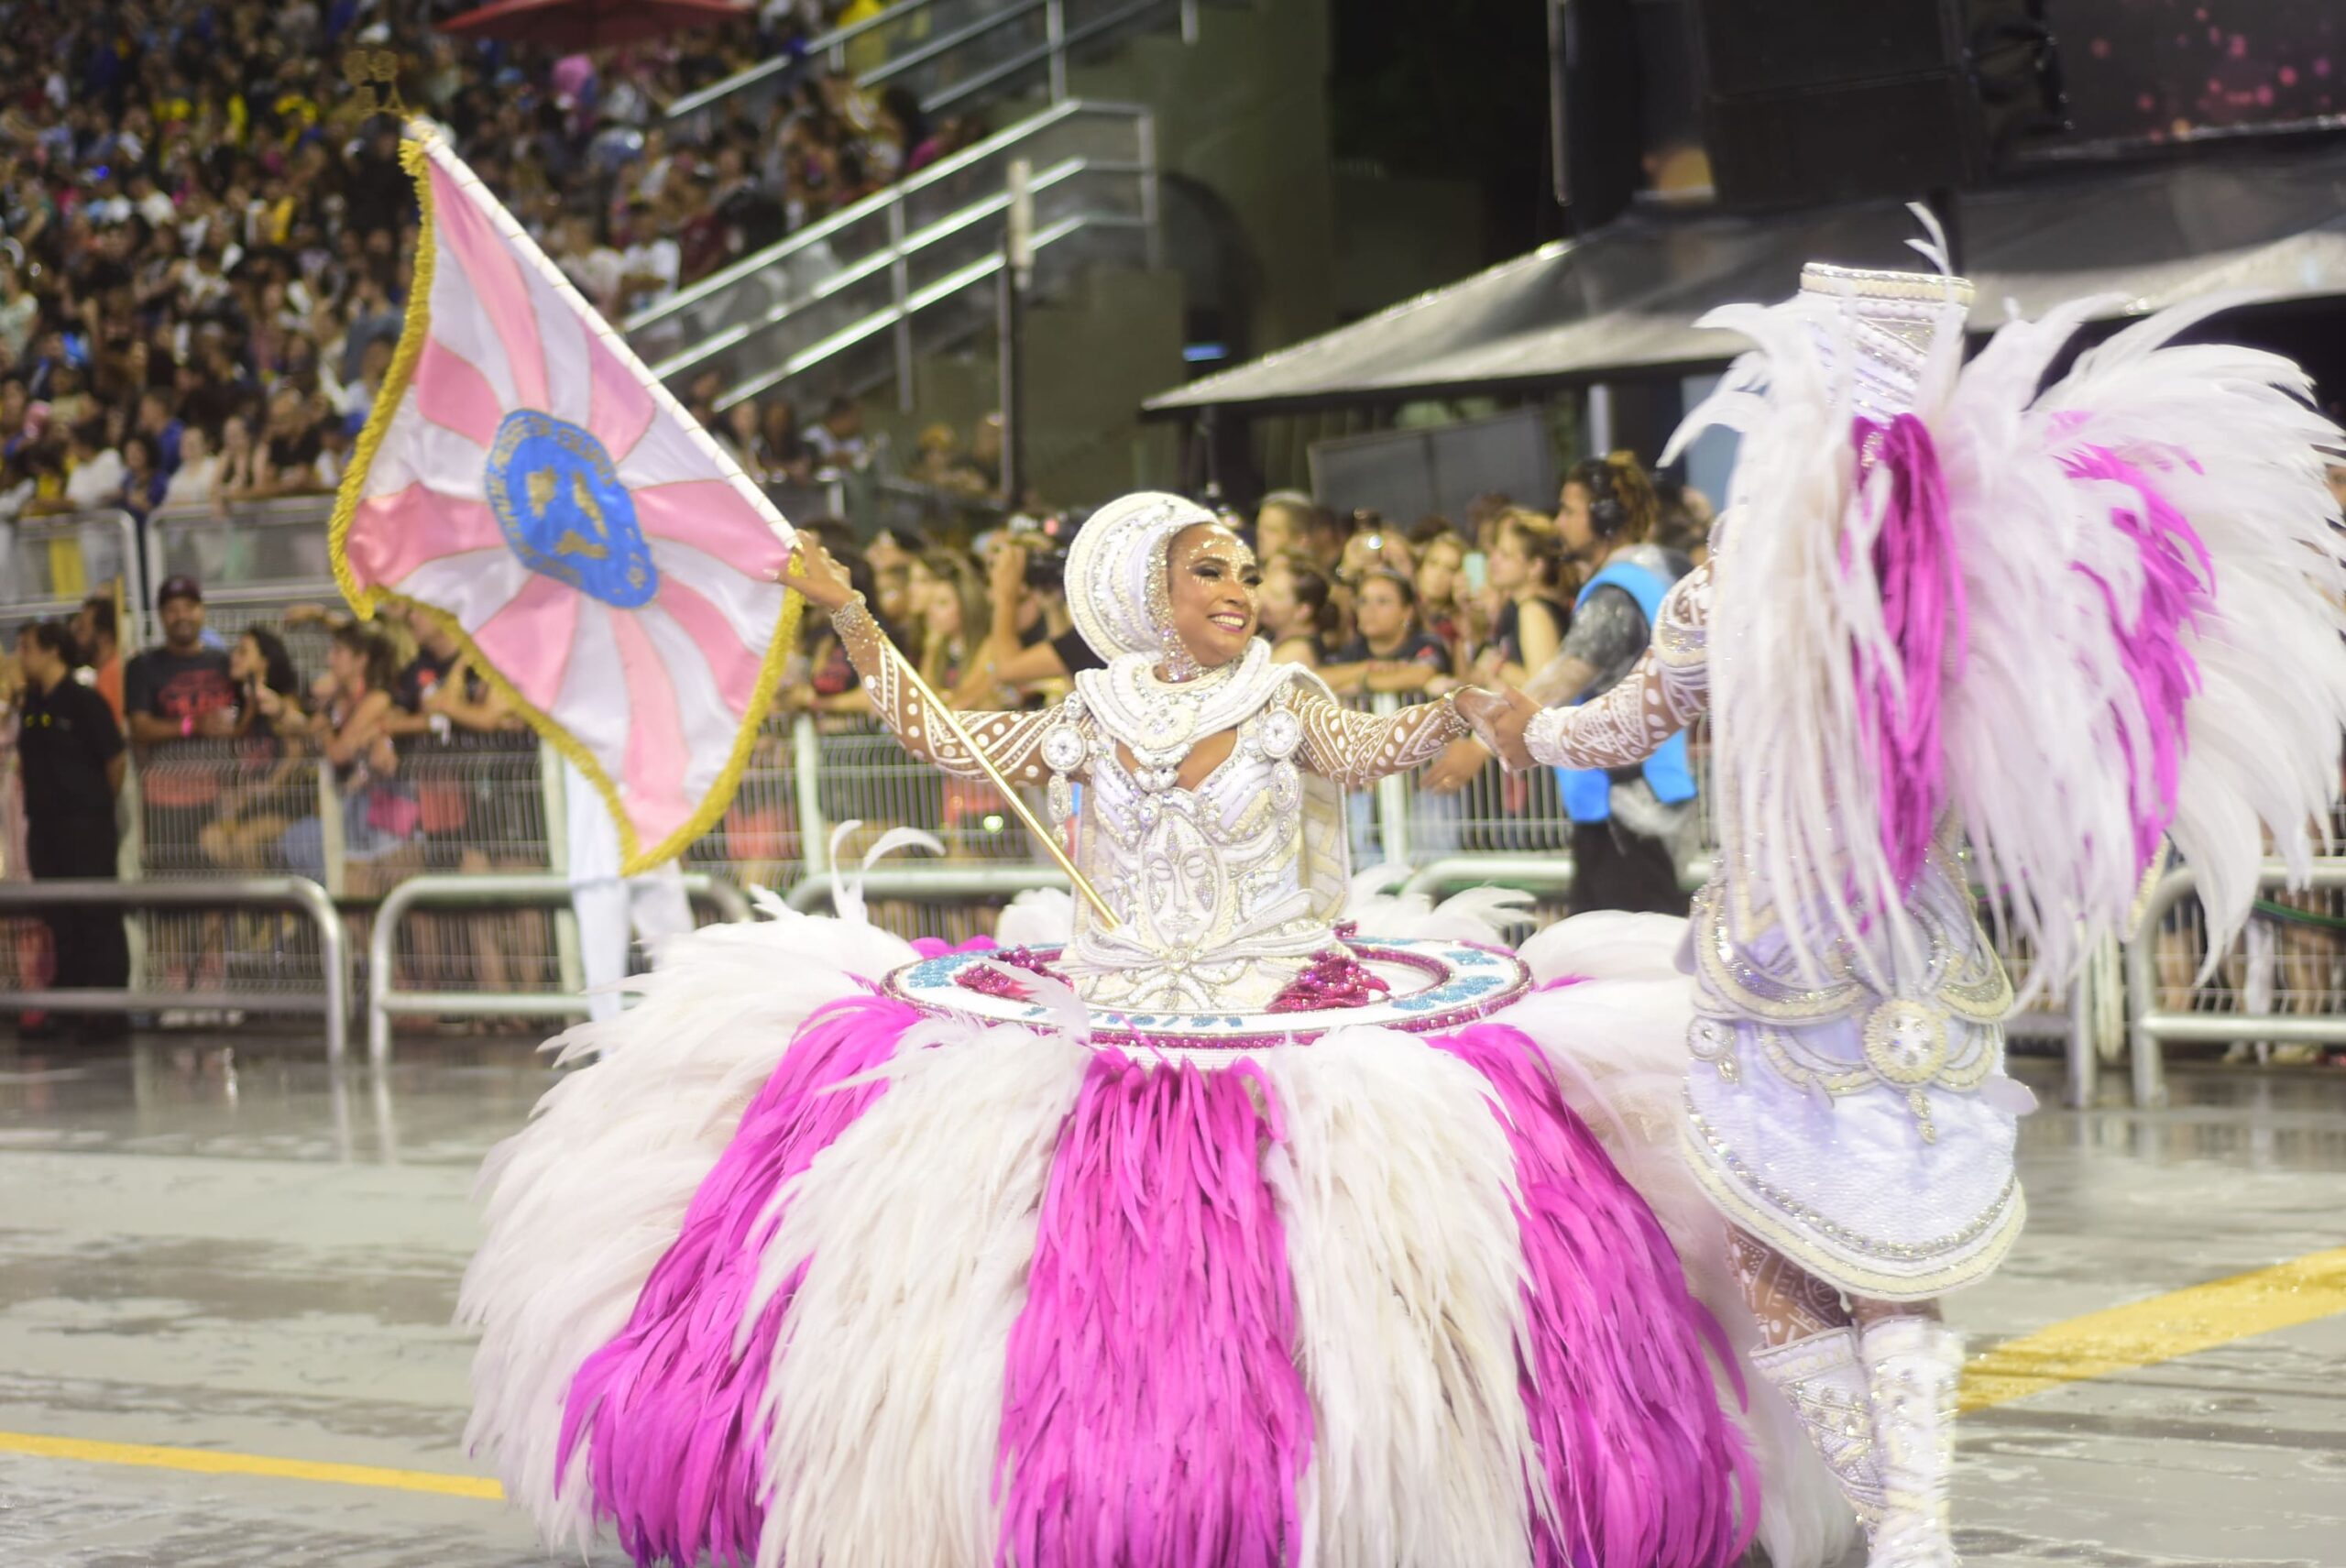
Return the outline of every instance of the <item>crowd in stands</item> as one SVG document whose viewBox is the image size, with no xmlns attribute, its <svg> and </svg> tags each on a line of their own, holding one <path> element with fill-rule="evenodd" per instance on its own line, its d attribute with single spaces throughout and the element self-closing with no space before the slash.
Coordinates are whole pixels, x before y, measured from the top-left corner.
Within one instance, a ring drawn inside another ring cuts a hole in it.
<svg viewBox="0 0 2346 1568">
<path fill-rule="evenodd" d="M 715 109 L 671 125 L 665 108 L 680 95 L 802 43 L 842 12 L 815 0 L 769 5 L 735 26 L 590 55 L 460 40 L 423 28 L 438 7 L 366 0 L 104 0 L 82 5 L 16 0 L 0 9 L 0 522 L 104 508 L 216 507 L 332 489 L 388 371 L 412 277 L 415 210 L 393 117 L 366 115 L 376 89 L 346 81 L 336 61 L 356 43 L 389 49 L 405 63 L 400 88 L 408 109 L 433 118 L 597 307 L 616 320 L 954 149 L 981 131 L 970 120 L 931 125 L 902 89 L 869 93 L 813 62 L 752 110 Z M 830 462 L 848 412 L 805 430 L 787 402 L 729 409 L 723 425 L 764 475 L 785 477 Z M 696 395 L 696 411 L 716 430 L 716 388 Z"/>
</svg>

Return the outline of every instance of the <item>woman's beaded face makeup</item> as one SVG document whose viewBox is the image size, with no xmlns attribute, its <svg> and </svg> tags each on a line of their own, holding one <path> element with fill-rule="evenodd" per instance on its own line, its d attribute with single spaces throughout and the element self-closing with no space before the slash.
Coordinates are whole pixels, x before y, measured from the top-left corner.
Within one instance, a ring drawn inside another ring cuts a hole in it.
<svg viewBox="0 0 2346 1568">
<path fill-rule="evenodd" d="M 1181 679 L 1177 653 L 1185 654 L 1197 669 L 1212 669 L 1229 663 L 1243 655 L 1257 626 L 1262 576 L 1252 551 L 1233 532 L 1218 524 L 1199 523 L 1184 530 L 1170 541 L 1164 580 L 1166 599 L 1157 619 L 1167 630 L 1167 675 Z"/>
</svg>

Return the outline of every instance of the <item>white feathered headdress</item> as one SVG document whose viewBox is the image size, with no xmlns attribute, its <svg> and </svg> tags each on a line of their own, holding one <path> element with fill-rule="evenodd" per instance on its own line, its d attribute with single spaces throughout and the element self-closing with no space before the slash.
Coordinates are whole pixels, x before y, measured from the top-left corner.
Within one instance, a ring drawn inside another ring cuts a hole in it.
<svg viewBox="0 0 2346 1568">
<path fill-rule="evenodd" d="M 2311 406 L 2309 379 L 2290 361 L 2254 350 L 2173 341 L 2234 298 L 2153 315 L 2085 355 L 2050 388 L 2043 378 L 2080 326 L 2110 302 L 2091 299 L 2005 326 L 1968 367 L 1962 362 L 1970 287 L 1949 276 L 1942 251 L 1917 242 L 1937 274 L 1865 273 L 1812 267 L 1796 299 L 1776 307 L 1730 306 L 1704 319 L 1757 342 L 1672 442 L 1718 424 L 1745 436 L 1718 548 L 1709 643 L 1722 850 L 1781 916 L 1790 942 L 1814 972 L 1837 938 L 1883 987 L 1917 974 L 1924 955 L 1902 894 L 1950 821 L 1969 839 L 1972 876 L 2038 954 L 2033 986 L 2066 982 L 2085 937 L 2122 928 L 2164 836 L 2194 867 L 2218 953 L 2249 910 L 2264 830 L 2302 869 L 2338 790 L 2346 705 L 2346 549 L 2325 478 L 2326 455 L 2346 439 Z"/>
</svg>

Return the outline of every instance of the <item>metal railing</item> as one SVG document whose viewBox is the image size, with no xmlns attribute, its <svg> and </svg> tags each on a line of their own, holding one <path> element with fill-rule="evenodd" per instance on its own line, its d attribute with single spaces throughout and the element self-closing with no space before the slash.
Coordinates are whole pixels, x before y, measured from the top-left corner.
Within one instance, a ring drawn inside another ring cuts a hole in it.
<svg viewBox="0 0 2346 1568">
<path fill-rule="evenodd" d="M 2196 923 L 2176 918 L 2197 882 L 2186 866 L 2167 873 L 2154 890 L 2124 960 L 2129 1017 L 2129 1053 L 2134 1102 L 2143 1106 L 2165 1105 L 2165 1047 L 2171 1043 L 2224 1044 L 2260 1041 L 2330 1045 L 2346 1044 L 2346 1014 L 2327 1003 L 2313 1011 L 2272 1012 L 2270 996 L 2263 1006 L 2251 1006 L 2247 987 L 2204 988 L 2173 972 L 2178 955 L 2171 933 L 2187 933 L 2182 950 L 2197 973 L 2205 954 L 2187 938 Z M 2346 859 L 2315 861 L 2308 887 L 2324 893 L 2346 889 Z M 2259 887 L 2280 890 L 2289 885 L 2290 874 L 2286 862 L 2269 859 L 2259 867 Z M 2316 998 L 2334 993 L 2334 984 L 2311 992 Z"/>
<path fill-rule="evenodd" d="M 138 550 L 137 521 L 126 510 L 111 510 L 18 520 L 7 534 L 5 549 L 0 551 L 0 620 L 12 626 L 32 620 L 71 616 L 89 596 L 105 590 L 118 576 L 124 579 L 123 600 L 128 618 L 118 629 L 118 641 L 125 652 L 144 643 L 151 607 L 147 585 L 151 580 Z"/>
<path fill-rule="evenodd" d="M 576 963 L 559 920 L 542 912 L 564 879 L 561 774 L 532 736 L 405 740 L 395 776 L 376 782 L 397 805 L 361 809 L 314 757 L 252 741 L 174 741 L 148 749 L 134 768 L 134 842 L 123 883 L 88 883 L 146 933 L 132 989 L 81 1003 L 102 1008 L 222 1007 L 340 1014 L 349 994 L 343 957 L 371 916 L 370 950 L 388 943 L 391 959 L 367 971 L 399 1013 L 488 1016 L 554 1011 L 543 993 L 517 1007 L 509 998 L 545 985 L 576 987 Z M 872 919 L 897 934 L 966 937 L 991 929 L 990 904 L 1059 880 L 983 784 L 949 778 L 908 756 L 872 721 L 802 716 L 773 721 L 755 747 L 730 809 L 685 859 L 688 871 L 785 889 L 793 907 L 812 908 L 832 896 L 831 825 L 861 821 L 839 852 L 848 866 L 888 827 L 919 827 L 939 837 L 945 858 L 877 865 L 863 880 Z M 2010 1023 L 2011 1033 L 2065 1040 L 2072 1103 L 2090 1102 L 2099 1068 L 2128 1043 L 2137 1101 L 2160 1103 L 2166 1047 L 2226 1042 L 2346 1043 L 2346 860 L 2319 861 L 2303 914 L 2273 903 L 2252 923 L 2250 941 L 2201 979 L 2207 940 L 2186 870 L 2165 879 L 2124 955 L 2122 986 L 2110 955 L 2066 996 Z M 1491 768 L 1455 795 L 1436 796 L 1400 778 L 1352 796 L 1354 865 L 1404 858 L 1390 881 L 1429 894 L 1488 882 L 1533 893 L 1536 919 L 1560 915 L 1571 884 L 1570 832 L 1548 770 L 1507 777 Z M 0 911 L 23 913 L 81 890 L 74 883 L 0 885 Z M 37 945 L 7 944 L 17 970 L 15 1004 L 43 1005 Z M 2033 958 L 2024 947 L 2000 943 L 2015 982 L 2025 983 Z M 339 895 L 345 910 L 323 918 L 314 901 Z M 454 883 L 477 892 L 444 901 L 433 890 Z M 501 877 L 542 894 L 507 899 Z M 2283 865 L 2263 867 L 2268 888 L 2286 882 Z M 254 913 L 292 906 L 307 919 Z"/>
<path fill-rule="evenodd" d="M 588 1011 L 586 1000 L 574 991 L 539 992 L 429 992 L 399 987 L 396 938 L 406 914 L 420 906 L 472 908 L 557 907 L 569 904 L 576 890 L 570 877 L 555 874 L 419 875 L 394 887 L 377 909 L 368 944 L 368 1054 L 370 1066 L 382 1067 L 389 1061 L 392 1015 L 422 1014 L 526 1018 L 578 1016 Z M 704 873 L 691 873 L 683 878 L 685 893 L 717 906 L 727 922 L 747 921 L 751 916 L 748 901 L 734 884 Z"/>
<path fill-rule="evenodd" d="M 672 102 L 667 115 L 674 124 L 714 111 L 739 112 L 791 88 L 809 66 L 850 78 L 865 92 L 896 84 L 914 93 L 926 114 L 966 108 L 985 98 L 1041 83 L 1054 103 L 1068 97 L 1070 58 L 1122 38 L 1177 22 L 1183 40 L 1195 42 L 1199 26 L 1198 0 L 902 0 L 884 11 L 818 36 L 795 51 L 779 55 Z"/>
<path fill-rule="evenodd" d="M 1038 290 L 1047 292 L 1091 255 L 1127 253 L 1135 265 L 1154 265 L 1157 256 L 1158 193 L 1154 120 L 1138 106 L 1071 101 L 1060 104 L 753 254 L 628 319 L 624 331 L 664 381 L 718 370 L 726 387 L 717 403 L 721 410 L 819 368 L 829 385 L 863 388 L 893 378 L 906 400 L 917 355 L 956 342 L 992 322 L 1010 163 L 1024 159 L 1032 168 Z"/>
<path fill-rule="evenodd" d="M 968 899 L 1010 897 L 1026 891 L 1069 887 L 1067 878 L 1054 866 L 1005 864 L 983 866 L 915 863 L 907 865 L 877 865 L 860 872 L 822 872 L 810 873 L 790 888 L 784 900 L 789 907 L 805 914 L 833 901 L 842 880 L 858 884 L 866 898 Z"/>
<path fill-rule="evenodd" d="M 169 1008 L 316 1011 L 323 1014 L 328 1061 L 339 1064 L 346 1048 L 349 1007 L 347 959 L 342 921 L 323 886 L 304 877 L 272 877 L 151 882 L 71 879 L 0 884 L 0 908 L 33 911 L 61 905 L 126 908 L 290 908 L 306 915 L 316 927 L 323 961 L 322 986 L 313 997 L 229 989 L 161 990 L 133 985 L 119 989 L 22 989 L 7 993 L 11 1004 L 25 1008 L 65 1012 L 111 1012 Z"/>
</svg>

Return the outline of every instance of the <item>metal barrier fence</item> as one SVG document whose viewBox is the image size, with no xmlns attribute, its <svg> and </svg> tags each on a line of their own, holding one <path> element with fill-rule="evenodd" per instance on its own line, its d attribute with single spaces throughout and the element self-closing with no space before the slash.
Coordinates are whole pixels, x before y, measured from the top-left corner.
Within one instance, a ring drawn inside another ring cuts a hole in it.
<svg viewBox="0 0 2346 1568">
<path fill-rule="evenodd" d="M 312 753 L 266 741 L 181 740 L 149 748 L 137 762 L 123 872 L 147 891 L 121 894 L 132 915 L 138 1004 L 317 1013 L 337 980 L 334 949 L 344 938 L 389 944 L 369 979 L 397 995 L 422 995 L 443 1017 L 514 1015 L 502 998 L 575 992 L 578 970 L 566 912 L 506 904 L 454 908 L 417 894 L 394 907 L 404 916 L 369 937 L 381 901 L 418 878 L 561 878 L 566 852 L 561 771 L 527 734 L 407 740 L 393 775 L 339 779 Z M 1055 883 L 1057 876 L 983 784 L 950 779 L 910 757 L 871 721 L 800 716 L 773 722 L 758 741 L 731 808 L 685 858 L 690 872 L 785 890 L 800 908 L 829 896 L 833 826 L 860 822 L 839 848 L 850 866 L 886 828 L 915 826 L 937 836 L 945 854 L 879 866 L 865 883 L 870 917 L 896 933 L 966 938 L 990 930 L 998 905 L 1024 888 Z M 2346 861 L 2321 861 L 2312 892 L 2273 905 L 2201 984 L 2206 937 L 2186 872 L 2168 878 L 2125 959 L 2132 1036 L 2121 1033 L 2114 973 L 2012 1023 L 2013 1034 L 2063 1038 L 2069 1047 L 2072 1099 L 2089 1098 L 2097 1066 L 2131 1037 L 2137 1097 L 2156 1103 L 2165 1046 L 2226 1042 L 2346 1043 Z M 1535 919 L 1554 918 L 1569 903 L 1571 837 L 1546 770 L 1507 780 L 1492 769 L 1453 796 L 1435 796 L 1401 779 L 1353 797 L 1355 865 L 1398 858 L 1409 890 L 1436 894 L 1489 881 L 1533 892 Z M 340 930 L 271 905 L 223 900 L 216 890 L 252 878 L 308 879 L 341 903 Z M 20 1006 L 41 995 L 41 927 L 18 914 L 0 923 L 0 970 Z M 0 887 L 0 918 L 41 903 L 40 888 Z M 2006 966 L 2024 986 L 2032 956 L 2006 943 Z M 1690 882 L 1700 875 L 1700 843 L 1685 859 Z"/>
<path fill-rule="evenodd" d="M 340 1062 L 346 1046 L 348 1015 L 347 963 L 342 922 L 323 888 L 303 878 L 237 878 L 162 883 L 72 879 L 0 884 L 0 909 L 34 909 L 60 905 L 128 907 L 171 905 L 243 912 L 271 907 L 297 911 L 315 932 L 322 959 L 320 985 L 314 994 L 294 1000 L 270 993 L 247 993 L 230 986 L 167 990 L 133 983 L 122 990 L 24 988 L 10 992 L 10 1000 L 19 1007 L 51 1011 L 118 1012 L 177 1006 L 215 1009 L 271 1008 L 291 1005 L 322 1014 L 329 1060 Z"/>
<path fill-rule="evenodd" d="M 2280 954 L 2279 918 L 2260 916 L 2209 986 L 2196 982 L 2206 956 L 2204 916 L 2188 899 L 2196 884 L 2188 868 L 2170 872 L 2152 892 L 2139 933 L 2124 955 L 2133 1100 L 2143 1106 L 2165 1104 L 2165 1050 L 2169 1043 L 2346 1045 L 2346 1014 L 2338 1004 L 2346 973 L 2346 949 L 2330 924 L 2312 926 L 2311 950 Z M 2346 888 L 2346 860 L 2317 861 L 2308 889 L 2297 902 L 2335 904 Z M 2260 868 L 2260 886 L 2272 892 L 2286 889 L 2289 870 L 2282 861 L 2266 861 Z M 2318 907 L 2308 912 L 2338 917 Z"/>
<path fill-rule="evenodd" d="M 424 905 L 505 909 L 516 906 L 562 907 L 572 900 L 573 886 L 565 875 L 541 874 L 421 875 L 393 887 L 376 911 L 368 946 L 368 1051 L 370 1066 L 380 1068 L 389 1061 L 392 1015 L 456 1013 L 466 1016 L 533 1019 L 582 1015 L 587 1009 L 575 984 L 561 991 L 499 992 L 475 989 L 434 992 L 402 988 L 398 982 L 402 965 L 396 945 L 408 912 Z M 732 883 L 700 872 L 684 877 L 685 894 L 715 906 L 726 921 L 746 921 L 751 916 L 748 902 Z"/>
</svg>

